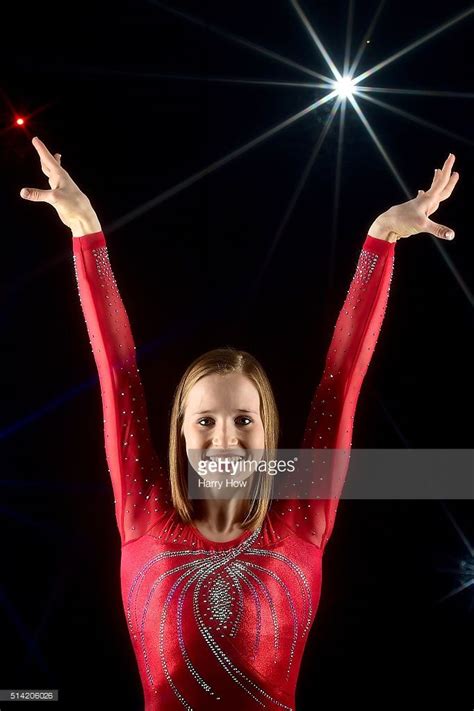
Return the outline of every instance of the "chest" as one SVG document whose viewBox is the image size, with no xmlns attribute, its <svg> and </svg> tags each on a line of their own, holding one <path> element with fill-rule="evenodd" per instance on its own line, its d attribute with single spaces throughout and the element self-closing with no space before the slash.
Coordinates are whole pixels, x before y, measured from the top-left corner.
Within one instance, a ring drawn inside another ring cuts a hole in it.
<svg viewBox="0 0 474 711">
<path fill-rule="evenodd" d="M 249 544 L 222 551 L 201 549 L 192 551 L 185 545 L 166 546 L 150 537 L 145 537 L 125 548 L 122 555 L 122 597 L 131 635 L 143 638 L 157 633 L 165 634 L 167 629 L 186 628 L 187 636 L 196 637 L 208 634 L 227 640 L 244 640 L 247 648 L 251 637 L 257 648 L 264 638 L 290 637 L 309 630 L 318 604 L 321 584 L 321 560 L 314 550 L 304 552 L 298 541 L 287 540 L 277 547 L 266 549 Z"/>
</svg>

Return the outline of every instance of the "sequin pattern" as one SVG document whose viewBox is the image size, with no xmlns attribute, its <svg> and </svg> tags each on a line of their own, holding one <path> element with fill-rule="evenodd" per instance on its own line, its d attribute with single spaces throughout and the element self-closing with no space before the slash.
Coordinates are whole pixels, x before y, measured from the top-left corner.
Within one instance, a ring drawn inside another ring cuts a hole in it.
<svg viewBox="0 0 474 711">
<path fill-rule="evenodd" d="M 284 649 L 285 659 L 285 678 L 289 677 L 297 642 L 307 636 L 313 615 L 311 587 L 303 570 L 281 552 L 254 547 L 262 529 L 258 529 L 236 547 L 223 551 L 216 551 L 184 549 L 160 553 L 146 562 L 134 577 L 127 595 L 126 614 L 132 639 L 138 640 L 146 671 L 148 683 L 153 690 L 156 680 L 148 659 L 153 655 L 145 642 L 145 631 L 151 623 L 148 617 L 150 606 L 159 589 L 169 578 L 173 578 L 160 617 L 158 643 L 162 669 L 169 684 L 185 708 L 191 708 L 182 689 L 178 688 L 170 671 L 164 648 L 166 629 L 174 627 L 175 621 L 169 619 L 169 612 L 173 598 L 177 597 L 177 634 L 180 654 L 191 675 L 211 697 L 217 693 L 206 680 L 206 670 L 197 668 L 191 661 L 184 641 L 182 613 L 186 596 L 191 594 L 193 602 L 194 625 L 200 632 L 203 640 L 228 675 L 230 687 L 235 683 L 258 704 L 265 708 L 265 699 L 284 709 L 292 708 L 274 698 L 235 664 L 222 647 L 222 638 L 239 639 L 239 630 L 246 605 L 256 605 L 257 620 L 261 619 L 262 603 L 269 606 L 274 623 L 273 632 L 274 640 L 273 647 L 275 664 L 279 660 L 280 646 L 279 630 L 283 616 L 289 613 L 292 621 L 292 633 L 289 647 Z M 141 586 L 149 579 L 149 575 L 165 561 L 176 557 L 178 565 L 158 575 L 152 583 L 148 583 L 149 590 L 142 610 L 137 604 Z M 253 657 L 257 655 L 262 629 L 257 623 L 252 653 Z M 268 580 L 274 580 L 281 593 L 273 600 L 268 588 Z M 264 563 L 277 560 L 286 572 L 284 577 Z M 246 596 L 241 581 L 250 589 L 252 595 Z M 296 597 L 302 603 L 297 608 Z"/>
</svg>

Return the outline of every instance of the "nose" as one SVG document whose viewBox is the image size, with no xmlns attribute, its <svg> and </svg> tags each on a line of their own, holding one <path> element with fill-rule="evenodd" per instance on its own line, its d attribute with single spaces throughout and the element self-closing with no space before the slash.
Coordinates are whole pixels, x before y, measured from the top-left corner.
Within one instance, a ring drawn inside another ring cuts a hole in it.
<svg viewBox="0 0 474 711">
<path fill-rule="evenodd" d="M 212 445 L 216 447 L 223 448 L 231 447 L 237 445 L 238 441 L 235 425 L 229 425 L 223 421 L 222 423 L 216 426 L 212 438 Z"/>
</svg>

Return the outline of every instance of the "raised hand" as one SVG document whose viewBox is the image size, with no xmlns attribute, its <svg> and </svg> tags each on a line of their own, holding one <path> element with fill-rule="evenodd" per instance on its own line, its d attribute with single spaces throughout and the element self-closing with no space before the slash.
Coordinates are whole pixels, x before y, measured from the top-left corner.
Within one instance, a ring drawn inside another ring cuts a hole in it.
<svg viewBox="0 0 474 711">
<path fill-rule="evenodd" d="M 51 204 L 56 210 L 62 222 L 72 230 L 74 237 L 101 230 L 100 224 L 88 198 L 80 189 L 68 173 L 61 165 L 61 156 L 58 152 L 53 156 L 40 138 L 36 137 L 31 141 L 39 156 L 42 170 L 48 179 L 51 190 L 35 188 L 22 188 L 19 195 L 24 199 L 34 202 L 45 202 Z"/>
<path fill-rule="evenodd" d="M 378 217 L 369 230 L 370 235 L 379 238 L 393 241 L 423 232 L 429 233 L 441 239 L 446 239 L 450 240 L 454 238 L 454 230 L 431 220 L 430 216 L 438 209 L 440 202 L 447 199 L 451 194 L 460 177 L 458 172 L 451 172 L 455 159 L 454 154 L 449 154 L 441 170 L 435 169 L 434 176 L 430 187 L 427 191 L 419 190 L 417 196 L 413 199 L 394 206 Z"/>
</svg>

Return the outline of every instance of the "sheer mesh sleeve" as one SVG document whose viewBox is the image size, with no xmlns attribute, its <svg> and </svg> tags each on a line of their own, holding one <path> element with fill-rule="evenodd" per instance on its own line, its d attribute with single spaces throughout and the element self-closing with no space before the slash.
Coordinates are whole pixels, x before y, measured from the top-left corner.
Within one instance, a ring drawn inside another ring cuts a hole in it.
<svg viewBox="0 0 474 711">
<path fill-rule="evenodd" d="M 279 499 L 274 501 L 272 507 L 292 530 L 305 539 L 324 549 L 333 530 L 338 504 L 348 469 L 355 411 L 361 387 L 375 348 L 385 314 L 393 272 L 396 241 L 391 243 L 368 236 L 363 245 L 355 272 L 343 306 L 338 317 L 327 355 L 322 378 L 313 397 L 301 445 L 302 449 L 329 449 L 326 457 L 320 452 L 316 460 L 319 470 L 306 474 L 312 480 L 304 483 L 317 485 L 316 477 L 324 482 L 325 496 L 320 498 Z"/>
<path fill-rule="evenodd" d="M 147 410 L 143 387 L 136 362 L 135 346 L 127 314 L 115 281 L 108 255 L 108 249 L 103 231 L 79 237 L 73 237 L 73 257 L 80 301 L 99 377 L 102 402 L 106 457 L 113 488 L 116 518 L 122 544 L 142 535 L 171 507 L 169 480 L 155 452 L 149 431 Z"/>
</svg>

